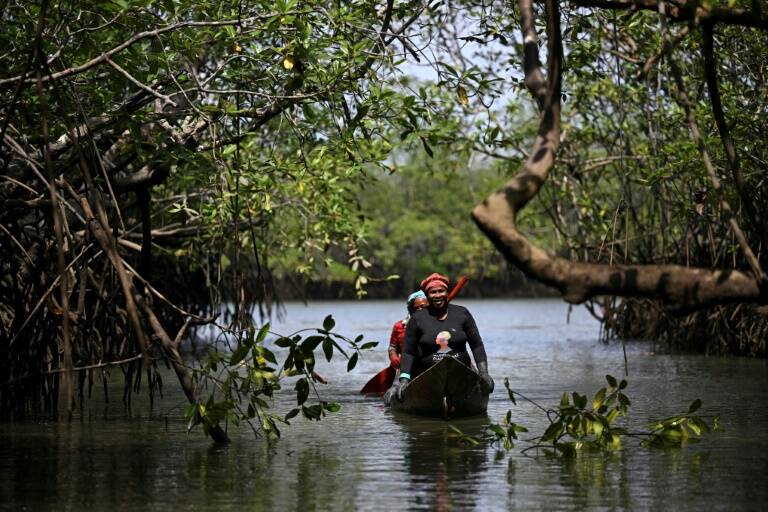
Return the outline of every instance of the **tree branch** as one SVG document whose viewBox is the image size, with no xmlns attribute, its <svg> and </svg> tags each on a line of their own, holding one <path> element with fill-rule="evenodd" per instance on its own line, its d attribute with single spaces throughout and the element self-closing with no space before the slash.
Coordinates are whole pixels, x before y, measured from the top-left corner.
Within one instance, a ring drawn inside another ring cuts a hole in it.
<svg viewBox="0 0 768 512">
<path fill-rule="evenodd" d="M 612 295 L 657 298 L 679 311 L 688 311 L 712 304 L 742 301 L 764 302 L 768 299 L 753 276 L 737 270 L 717 270 L 693 268 L 676 265 L 609 265 L 574 262 L 552 255 L 533 245 L 517 230 L 516 215 L 539 192 L 555 162 L 555 153 L 559 145 L 560 123 L 560 96 L 559 91 L 562 51 L 557 0 L 547 0 L 548 63 L 547 92 L 540 119 L 540 126 L 531 154 L 518 174 L 503 187 L 472 210 L 473 219 L 510 263 L 514 264 L 530 277 L 558 289 L 567 302 L 579 303 L 597 295 Z M 537 75 L 538 54 L 528 51 L 525 55 L 526 82 L 537 83 L 536 76 L 529 81 L 529 75 Z M 521 10 L 525 17 L 533 18 L 531 0 L 519 0 Z M 531 40 L 526 18 L 521 23 L 526 44 Z M 541 88 L 537 87 L 531 92 L 538 97 Z"/>
<path fill-rule="evenodd" d="M 667 4 L 666 15 L 673 22 L 693 21 L 699 23 L 706 21 L 768 30 L 768 18 L 764 17 L 761 12 L 740 8 L 733 8 L 716 5 L 707 7 L 705 3 L 694 0 L 676 0 L 674 4 Z M 574 4 L 580 7 L 591 7 L 615 10 L 642 10 L 658 12 L 660 0 L 571 0 Z"/>
<path fill-rule="evenodd" d="M 241 19 L 236 19 L 216 21 L 191 21 L 178 23 L 161 28 L 137 33 L 123 42 L 98 56 L 94 57 L 81 65 L 68 68 L 44 77 L 43 83 L 82 73 L 98 65 L 108 61 L 110 57 L 131 46 L 135 43 L 144 39 L 153 38 L 165 33 L 188 27 L 215 27 L 245 25 L 270 18 L 274 15 L 264 15 Z M 34 84 L 34 79 L 25 79 L 23 75 L 20 75 L 0 80 L 0 88 L 19 82 L 26 84 Z"/>
<path fill-rule="evenodd" d="M 766 282 L 766 276 L 759 263 L 736 219 L 732 209 L 723 194 L 721 184 L 703 141 L 691 106 L 691 102 L 686 93 L 680 71 L 676 63 L 670 59 L 670 66 L 678 89 L 677 94 L 679 102 L 685 110 L 690 131 L 702 157 L 704 165 L 720 204 L 721 209 L 727 218 L 732 231 L 738 242 L 755 278 L 762 282 Z"/>
<path fill-rule="evenodd" d="M 702 25 L 703 39 L 703 53 L 704 57 L 706 81 L 714 118 L 724 147 L 727 159 L 741 203 L 747 212 L 749 219 L 757 230 L 763 247 L 768 247 L 768 236 L 763 222 L 759 219 L 752 200 L 747 192 L 744 178 L 741 169 L 735 145 L 731 137 L 729 128 L 726 121 L 722 105 L 717 76 L 717 64 L 714 50 L 713 37 L 714 27 L 710 22 Z"/>
</svg>

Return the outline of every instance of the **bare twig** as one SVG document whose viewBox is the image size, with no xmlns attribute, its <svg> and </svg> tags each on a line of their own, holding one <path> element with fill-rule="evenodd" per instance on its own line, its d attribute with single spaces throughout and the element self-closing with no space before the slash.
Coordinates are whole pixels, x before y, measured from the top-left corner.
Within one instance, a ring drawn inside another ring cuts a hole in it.
<svg viewBox="0 0 768 512">
<path fill-rule="evenodd" d="M 112 67 L 136 86 L 163 101 L 163 103 L 175 107 L 179 106 L 171 98 L 146 85 L 131 75 L 131 74 L 108 57 L 105 57 L 105 61 Z"/>
</svg>

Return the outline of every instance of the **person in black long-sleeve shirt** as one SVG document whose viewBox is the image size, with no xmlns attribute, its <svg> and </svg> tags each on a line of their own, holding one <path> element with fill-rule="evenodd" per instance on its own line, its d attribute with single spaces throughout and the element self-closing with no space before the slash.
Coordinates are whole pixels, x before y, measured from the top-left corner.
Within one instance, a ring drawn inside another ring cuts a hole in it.
<svg viewBox="0 0 768 512">
<path fill-rule="evenodd" d="M 473 317 L 467 308 L 447 303 L 448 278 L 439 274 L 432 274 L 421 282 L 421 288 L 426 294 L 429 301 L 429 308 L 415 313 L 411 318 L 406 329 L 404 345 L 400 367 L 401 372 L 399 382 L 395 384 L 393 391 L 401 398 L 404 387 L 413 378 L 444 357 L 452 356 L 468 366 L 472 364 L 466 347 L 469 345 L 482 380 L 492 393 L 494 385 L 493 381 L 488 373 L 487 358 L 483 343 Z"/>
</svg>

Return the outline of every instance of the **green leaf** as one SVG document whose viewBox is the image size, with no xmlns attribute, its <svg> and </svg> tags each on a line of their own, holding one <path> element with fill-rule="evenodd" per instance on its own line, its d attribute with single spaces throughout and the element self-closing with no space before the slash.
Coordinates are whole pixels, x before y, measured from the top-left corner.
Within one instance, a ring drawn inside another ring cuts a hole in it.
<svg viewBox="0 0 768 512">
<path fill-rule="evenodd" d="M 378 342 L 367 342 L 361 346 L 360 349 L 363 350 L 371 349 L 375 347 L 380 343 Z"/>
<path fill-rule="evenodd" d="M 560 405 L 561 408 L 566 407 L 570 405 L 569 397 L 567 392 L 564 392 L 561 398 Z"/>
<path fill-rule="evenodd" d="M 285 348 L 290 346 L 293 345 L 293 340 L 289 339 L 291 338 L 282 337 L 274 341 L 277 346 Z"/>
<path fill-rule="evenodd" d="M 322 346 L 324 354 L 328 362 L 330 362 L 332 358 L 333 354 L 333 344 L 329 337 L 325 337 L 322 342 Z"/>
<path fill-rule="evenodd" d="M 617 387 L 617 380 L 611 375 L 606 375 L 606 377 L 605 377 L 610 387 L 615 388 Z"/>
<path fill-rule="evenodd" d="M 289 357 L 285 359 L 287 360 L 291 358 L 295 367 L 298 371 L 303 372 L 305 368 L 305 363 L 303 355 L 301 352 L 291 347 Z"/>
<path fill-rule="evenodd" d="M 542 438 L 542 442 L 554 441 L 560 434 L 563 429 L 563 424 L 560 420 L 551 424 L 546 430 Z"/>
<path fill-rule="evenodd" d="M 434 158 L 434 154 L 432 149 L 427 142 L 427 141 L 424 137 L 420 137 L 421 141 L 425 151 L 430 158 Z"/>
<path fill-rule="evenodd" d="M 499 437 L 506 437 L 506 431 L 501 426 L 493 424 L 490 424 L 488 428 L 492 431 Z"/>
<path fill-rule="evenodd" d="M 254 348 L 255 353 L 262 357 L 269 362 L 273 364 L 277 364 L 276 358 L 273 352 L 263 346 L 259 346 Z"/>
<path fill-rule="evenodd" d="M 700 432 L 705 433 L 709 432 L 710 429 L 706 422 L 699 417 L 695 416 L 689 418 L 689 424 L 696 426 Z"/>
<path fill-rule="evenodd" d="M 701 406 L 703 402 L 699 399 L 695 399 L 690 405 L 688 412 L 688 414 L 692 414 L 698 410 Z"/>
<path fill-rule="evenodd" d="M 313 420 L 320 420 L 322 413 L 322 406 L 318 404 L 319 405 L 315 405 L 308 407 L 302 407 L 302 412 L 304 416 L 308 419 Z"/>
<path fill-rule="evenodd" d="M 233 353 L 230 359 L 230 365 L 234 366 L 240 363 L 244 359 L 247 354 L 249 350 L 249 346 L 245 344 L 241 344 Z"/>
<path fill-rule="evenodd" d="M 295 385 L 295 389 L 297 393 L 297 404 L 301 405 L 306 402 L 310 391 L 309 384 L 306 378 L 302 378 L 297 381 Z"/>
<path fill-rule="evenodd" d="M 606 388 L 601 388 L 596 394 L 592 401 L 592 407 L 593 411 L 598 411 L 603 404 L 605 399 L 606 393 L 607 392 Z"/>
<path fill-rule="evenodd" d="M 337 403 L 324 403 L 323 406 L 327 411 L 332 412 L 337 412 L 341 409 L 341 405 Z"/>
<path fill-rule="evenodd" d="M 508 392 L 508 395 L 511 402 L 516 405 L 516 400 L 514 396 L 514 392 L 510 387 L 509 382 L 509 378 L 505 377 L 504 381 L 504 385 Z"/>
<path fill-rule="evenodd" d="M 358 359 L 358 354 L 356 351 L 350 358 L 347 365 L 347 370 L 348 372 L 352 370 L 356 366 Z"/>
<path fill-rule="evenodd" d="M 327 331 L 331 331 L 335 326 L 335 321 L 332 316 L 333 315 L 330 315 L 326 316 L 323 322 L 323 328 Z"/>
<path fill-rule="evenodd" d="M 262 342 L 266 337 L 269 331 L 270 325 L 270 323 L 265 323 L 260 329 L 255 339 L 255 342 L 258 343 Z"/>
<path fill-rule="evenodd" d="M 302 343 L 301 346 L 301 351 L 306 355 L 310 355 L 325 338 L 325 336 L 317 335 L 307 337 Z"/>
<path fill-rule="evenodd" d="M 299 408 L 294 408 L 285 415 L 285 420 L 289 420 L 293 418 L 298 415 L 301 411 L 301 409 Z"/>
</svg>

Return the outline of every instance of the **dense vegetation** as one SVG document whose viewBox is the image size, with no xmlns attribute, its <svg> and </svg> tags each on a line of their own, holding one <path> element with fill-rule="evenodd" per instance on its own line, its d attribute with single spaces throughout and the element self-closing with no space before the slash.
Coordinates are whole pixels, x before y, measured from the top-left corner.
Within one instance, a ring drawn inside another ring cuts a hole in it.
<svg viewBox="0 0 768 512">
<path fill-rule="evenodd" d="M 297 291 L 323 280 L 346 282 L 361 296 L 372 283 L 386 283 L 386 292 L 403 296 L 427 270 L 466 273 L 491 287 L 520 282 L 508 276 L 507 263 L 603 317 L 608 335 L 661 337 L 691 349 L 765 355 L 766 223 L 768 7 L 764 0 L 719 2 L 637 0 L 516 3 L 481 1 L 198 1 L 106 0 L 89 3 L 4 1 L 0 34 L 5 65 L 0 82 L 2 156 L 0 230 L 0 412 L 13 415 L 56 410 L 61 384 L 71 412 L 77 388 L 83 394 L 113 365 L 126 373 L 126 400 L 146 375 L 150 390 L 159 387 L 158 362 L 172 363 L 192 405 L 201 400 L 179 351 L 190 331 L 226 310 L 214 325 L 233 348 L 254 342 L 254 308 L 266 317 L 286 281 Z"/>
</svg>

